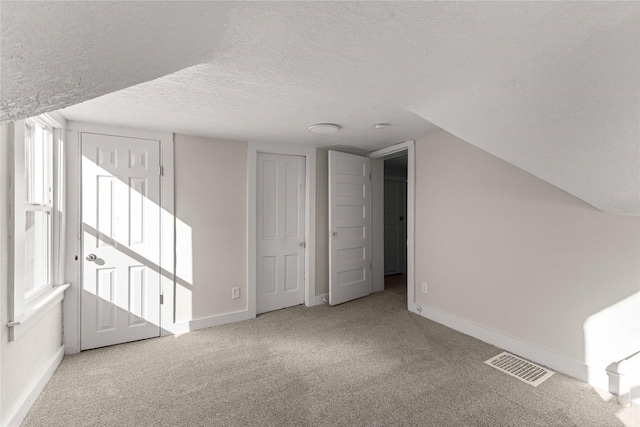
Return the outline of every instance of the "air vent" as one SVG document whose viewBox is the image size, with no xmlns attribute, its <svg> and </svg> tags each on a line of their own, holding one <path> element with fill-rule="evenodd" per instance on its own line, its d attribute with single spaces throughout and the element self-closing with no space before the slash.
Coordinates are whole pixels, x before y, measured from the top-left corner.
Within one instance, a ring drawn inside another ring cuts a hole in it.
<svg viewBox="0 0 640 427">
<path fill-rule="evenodd" d="M 536 387 L 554 374 L 554 372 L 513 355 L 506 352 L 504 352 L 484 362 L 485 363 L 522 381 L 535 387 Z"/>
</svg>

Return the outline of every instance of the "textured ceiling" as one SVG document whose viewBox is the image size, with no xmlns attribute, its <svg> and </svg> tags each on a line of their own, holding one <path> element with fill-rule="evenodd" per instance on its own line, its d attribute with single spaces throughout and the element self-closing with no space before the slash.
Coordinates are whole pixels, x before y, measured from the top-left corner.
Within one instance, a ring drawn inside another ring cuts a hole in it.
<svg viewBox="0 0 640 427">
<path fill-rule="evenodd" d="M 64 107 L 63 114 L 72 119 L 239 140 L 328 146 L 340 144 L 367 150 L 418 137 L 441 128 L 604 210 L 615 213 L 640 214 L 640 3 L 632 2 L 87 2 L 2 2 L 0 116 L 4 121 Z M 305 128 L 317 122 L 337 122 L 344 129 L 333 135 L 312 135 Z M 373 130 L 374 123 L 391 123 L 385 131 Z"/>
</svg>

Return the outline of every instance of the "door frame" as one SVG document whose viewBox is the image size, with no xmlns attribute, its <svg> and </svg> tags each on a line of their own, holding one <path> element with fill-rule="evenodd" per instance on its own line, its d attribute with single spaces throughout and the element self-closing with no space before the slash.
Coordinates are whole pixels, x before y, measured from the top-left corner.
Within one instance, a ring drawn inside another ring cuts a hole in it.
<svg viewBox="0 0 640 427">
<path fill-rule="evenodd" d="M 80 134 L 84 132 L 135 138 L 155 140 L 160 142 L 160 158 L 162 174 L 160 180 L 161 230 L 160 283 L 163 300 L 160 313 L 160 336 L 170 335 L 174 333 L 174 305 L 175 283 L 174 276 L 175 254 L 174 179 L 174 142 L 172 133 L 157 132 L 72 121 L 67 121 L 68 131 L 65 158 L 67 159 L 65 179 L 67 194 L 66 211 L 73 214 L 67 214 L 66 240 L 67 248 L 65 256 L 66 274 L 66 282 L 71 284 L 65 295 L 63 302 L 64 317 L 63 322 L 65 353 L 72 354 L 80 352 L 81 305 L 82 277 L 82 263 L 79 259 L 82 254 L 82 218 L 81 213 L 82 199 L 81 195 L 82 173 L 81 167 L 82 155 Z"/>
<path fill-rule="evenodd" d="M 306 219 L 305 240 L 306 244 L 305 259 L 305 306 L 315 305 L 315 242 L 316 214 L 315 210 L 316 200 L 316 148 L 249 142 L 248 147 L 248 196 L 247 211 L 248 216 L 247 275 L 247 310 L 250 318 L 255 318 L 257 310 L 257 289 L 256 285 L 257 271 L 257 182 L 257 156 L 259 152 L 264 153 L 301 156 L 305 158 L 305 174 L 306 184 L 305 199 Z"/>
<path fill-rule="evenodd" d="M 372 216 L 374 223 L 372 238 L 372 244 L 374 267 L 377 263 L 380 267 L 371 273 L 378 277 L 372 277 L 372 283 L 378 284 L 373 291 L 384 290 L 384 237 L 383 233 L 384 227 L 383 213 L 384 175 L 383 160 L 406 152 L 408 157 L 407 174 L 407 212 L 406 216 L 407 238 L 407 306 L 410 312 L 418 313 L 418 306 L 415 300 L 415 174 L 415 140 L 410 140 L 384 148 L 369 153 L 368 157 L 381 160 L 377 168 L 372 165 L 372 199 L 373 203 Z M 382 289 L 378 289 L 382 280 Z"/>
</svg>

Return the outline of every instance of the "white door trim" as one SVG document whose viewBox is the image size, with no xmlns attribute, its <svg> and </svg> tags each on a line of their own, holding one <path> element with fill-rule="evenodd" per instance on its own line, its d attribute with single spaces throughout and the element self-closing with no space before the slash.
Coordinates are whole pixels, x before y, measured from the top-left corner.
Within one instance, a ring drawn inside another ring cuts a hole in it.
<svg viewBox="0 0 640 427">
<path fill-rule="evenodd" d="M 371 152 L 367 155 L 372 159 L 389 157 L 406 151 L 408 156 L 407 175 L 407 302 L 409 311 L 418 313 L 418 306 L 415 301 L 415 143 L 412 139 L 395 145 Z M 374 253 L 374 259 L 376 259 L 375 251 L 384 251 L 384 247 L 379 245 L 374 245 L 373 249 Z M 377 194 L 381 194 L 383 188 L 371 188 Z"/>
<path fill-rule="evenodd" d="M 257 260 L 256 248 L 257 240 L 257 216 L 256 212 L 257 192 L 257 152 L 276 154 L 296 155 L 305 157 L 306 191 L 305 199 L 306 221 L 305 239 L 306 243 L 305 260 L 305 306 L 315 305 L 315 226 L 316 215 L 315 211 L 316 193 L 316 148 L 257 143 L 249 142 L 248 147 L 248 231 L 247 276 L 248 289 L 247 296 L 249 318 L 256 318 L 256 312 L 257 290 L 256 286 Z"/>
<path fill-rule="evenodd" d="M 66 232 L 67 239 L 66 264 L 66 282 L 71 284 L 63 301 L 63 308 L 65 315 L 63 321 L 64 341 L 66 355 L 80 352 L 81 269 L 82 263 L 78 260 L 82 253 L 81 249 L 81 162 L 80 133 L 87 132 L 136 138 L 158 140 L 161 148 L 161 163 L 163 170 L 160 187 L 162 213 L 161 218 L 161 290 L 164 300 L 161 310 L 161 336 L 173 334 L 174 325 L 173 309 L 174 301 L 174 245 L 175 229 L 174 206 L 174 163 L 173 134 L 70 121 L 67 123 L 68 141 L 66 145 L 66 172 L 67 194 L 66 208 L 68 213 Z"/>
</svg>

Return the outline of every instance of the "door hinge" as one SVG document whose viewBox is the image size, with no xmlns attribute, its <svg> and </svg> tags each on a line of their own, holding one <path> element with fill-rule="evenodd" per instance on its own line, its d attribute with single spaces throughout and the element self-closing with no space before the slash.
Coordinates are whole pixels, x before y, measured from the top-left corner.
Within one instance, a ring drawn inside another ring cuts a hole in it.
<svg viewBox="0 0 640 427">
<path fill-rule="evenodd" d="M 160 305 L 163 305 L 164 301 L 163 294 L 161 294 L 160 297 Z"/>
<path fill-rule="evenodd" d="M 160 176 L 163 177 L 164 175 L 164 168 L 161 164 L 160 169 Z"/>
<path fill-rule="evenodd" d="M 372 174 L 370 172 L 369 176 L 371 182 L 372 179 Z"/>
</svg>

